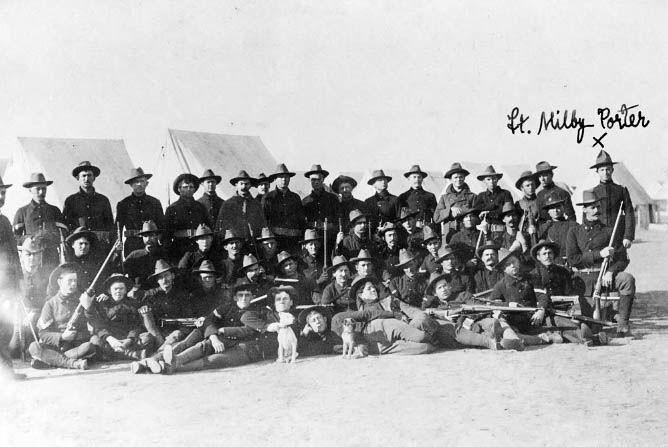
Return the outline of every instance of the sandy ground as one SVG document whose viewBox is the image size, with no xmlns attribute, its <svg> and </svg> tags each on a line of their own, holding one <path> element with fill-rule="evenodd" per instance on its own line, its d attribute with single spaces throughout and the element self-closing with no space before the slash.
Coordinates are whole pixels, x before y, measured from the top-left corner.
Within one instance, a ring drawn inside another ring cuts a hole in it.
<svg viewBox="0 0 668 447">
<path fill-rule="evenodd" d="M 466 350 L 443 352 L 416 357 L 387 356 L 353 360 L 326 358 L 301 359 L 296 365 L 261 363 L 233 369 L 167 376 L 131 375 L 125 366 L 117 365 L 106 369 L 68 374 L 28 370 L 31 380 L 3 385 L 0 391 L 0 445 L 89 445 L 238 445 L 446 445 L 579 445 L 592 446 L 665 445 L 668 441 L 668 277 L 664 255 L 668 249 L 668 233 L 645 232 L 632 250 L 630 272 L 636 275 L 639 293 L 633 316 L 635 338 L 614 340 L 610 346 L 595 348 L 564 344 L 517 352 Z"/>
</svg>

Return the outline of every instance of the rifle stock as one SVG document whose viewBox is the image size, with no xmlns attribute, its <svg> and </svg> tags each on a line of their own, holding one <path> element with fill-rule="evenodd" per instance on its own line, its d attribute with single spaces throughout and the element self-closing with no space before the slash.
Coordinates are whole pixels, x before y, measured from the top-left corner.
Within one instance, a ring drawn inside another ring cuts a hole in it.
<svg viewBox="0 0 668 447">
<path fill-rule="evenodd" d="M 595 320 L 600 320 L 601 316 L 601 296 L 602 280 L 607 270 L 610 261 L 610 257 L 606 257 L 603 261 L 594 289 L 592 297 L 594 302 L 594 309 L 593 316 Z M 612 247 L 622 214 L 624 202 L 622 201 L 620 204 L 615 223 L 609 242 L 608 247 Z"/>
</svg>

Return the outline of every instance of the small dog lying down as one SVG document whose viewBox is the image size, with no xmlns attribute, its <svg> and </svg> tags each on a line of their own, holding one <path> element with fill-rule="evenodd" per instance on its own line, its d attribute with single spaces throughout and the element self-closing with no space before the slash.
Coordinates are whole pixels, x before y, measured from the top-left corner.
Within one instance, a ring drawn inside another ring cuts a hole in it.
<svg viewBox="0 0 668 447">
<path fill-rule="evenodd" d="M 294 316 L 287 312 L 279 312 L 280 322 L 279 320 L 280 327 L 277 334 L 277 338 L 279 346 L 278 349 L 278 355 L 277 362 L 282 363 L 294 363 L 298 355 L 297 348 L 298 344 L 296 335 L 290 325 L 294 323 Z"/>
</svg>

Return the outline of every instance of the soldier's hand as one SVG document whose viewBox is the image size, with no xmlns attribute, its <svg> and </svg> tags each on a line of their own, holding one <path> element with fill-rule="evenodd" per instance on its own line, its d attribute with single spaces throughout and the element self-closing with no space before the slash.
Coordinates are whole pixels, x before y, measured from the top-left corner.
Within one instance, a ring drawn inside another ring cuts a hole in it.
<svg viewBox="0 0 668 447">
<path fill-rule="evenodd" d="M 632 241 L 628 239 L 623 239 L 623 246 L 625 249 L 629 249 L 632 245 Z"/>
<path fill-rule="evenodd" d="M 344 235 L 345 236 L 343 232 L 338 232 L 337 234 L 336 241 L 336 245 L 340 244 L 340 242 L 344 239 Z"/>
<path fill-rule="evenodd" d="M 600 250 L 600 255 L 602 258 L 611 257 L 614 255 L 614 248 L 610 246 L 608 246 Z"/>
<path fill-rule="evenodd" d="M 65 330 L 61 335 L 61 339 L 65 341 L 73 341 L 76 337 L 77 332 L 73 330 Z"/>
<path fill-rule="evenodd" d="M 543 309 L 539 309 L 532 315 L 531 320 L 531 324 L 535 326 L 540 326 L 542 323 L 544 319 L 545 315 L 545 310 Z"/>
<path fill-rule="evenodd" d="M 93 297 L 88 294 L 87 292 L 83 292 L 80 296 L 79 300 L 81 304 L 85 309 L 89 309 L 92 304 L 93 300 Z"/>
<path fill-rule="evenodd" d="M 324 283 L 328 282 L 330 278 L 329 272 L 327 270 L 323 270 L 323 271 L 320 275 L 317 281 L 317 283 L 321 284 Z"/>
<path fill-rule="evenodd" d="M 120 350 L 122 347 L 122 345 L 120 341 L 114 337 L 110 336 L 106 337 L 106 341 L 109 345 L 114 351 Z"/>
<path fill-rule="evenodd" d="M 96 297 L 96 301 L 99 303 L 102 303 L 107 301 L 111 298 L 107 295 L 105 294 L 101 294 Z"/>
<path fill-rule="evenodd" d="M 476 226 L 476 228 L 484 233 L 488 233 L 489 229 L 489 225 L 487 221 L 485 220 L 483 220 L 480 224 Z"/>
<path fill-rule="evenodd" d="M 130 298 L 134 298 L 136 293 L 140 288 L 139 285 L 134 285 L 128 293 L 127 296 Z"/>
<path fill-rule="evenodd" d="M 194 324 L 196 328 L 199 328 L 203 326 L 205 319 L 205 317 L 200 317 L 195 320 Z"/>
<path fill-rule="evenodd" d="M 601 283 L 603 287 L 611 287 L 613 283 L 613 273 L 609 271 L 604 274 L 602 278 Z"/>
<path fill-rule="evenodd" d="M 121 347 L 122 349 L 126 349 L 130 348 L 131 345 L 132 347 L 133 341 L 131 338 L 128 338 L 121 341 Z"/>
<path fill-rule="evenodd" d="M 269 332 L 278 332 L 278 331 L 280 328 L 281 327 L 279 323 L 275 322 L 269 324 L 266 329 Z"/>
<path fill-rule="evenodd" d="M 301 333 L 303 336 L 307 336 L 312 330 L 311 326 L 307 323 L 304 327 Z"/>
<path fill-rule="evenodd" d="M 534 225 L 530 225 L 527 227 L 527 231 L 529 235 L 532 235 L 537 233 L 536 226 Z"/>
<path fill-rule="evenodd" d="M 452 207 L 451 209 L 451 213 L 452 217 L 456 217 L 455 218 L 461 214 L 461 208 L 457 207 Z"/>
<path fill-rule="evenodd" d="M 225 351 L 225 347 L 223 342 L 215 335 L 211 335 L 213 336 L 210 336 L 210 340 L 215 353 L 221 353 Z"/>
</svg>

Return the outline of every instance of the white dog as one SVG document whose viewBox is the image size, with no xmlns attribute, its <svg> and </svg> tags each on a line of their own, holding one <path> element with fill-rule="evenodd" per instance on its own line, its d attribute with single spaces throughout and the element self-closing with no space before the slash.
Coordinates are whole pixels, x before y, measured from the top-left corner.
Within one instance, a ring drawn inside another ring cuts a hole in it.
<svg viewBox="0 0 668 447">
<path fill-rule="evenodd" d="M 279 312 L 279 323 L 280 327 L 277 334 L 277 338 L 279 346 L 278 349 L 278 355 L 277 362 L 284 363 L 294 363 L 298 355 L 297 348 L 298 343 L 296 335 L 290 325 L 294 323 L 294 316 L 287 312 Z"/>
</svg>

